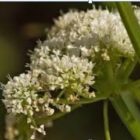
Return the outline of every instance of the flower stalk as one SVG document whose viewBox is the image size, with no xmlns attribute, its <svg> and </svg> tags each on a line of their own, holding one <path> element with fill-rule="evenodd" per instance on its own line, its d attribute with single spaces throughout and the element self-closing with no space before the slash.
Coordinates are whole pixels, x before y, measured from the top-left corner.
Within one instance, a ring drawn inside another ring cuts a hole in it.
<svg viewBox="0 0 140 140">
<path fill-rule="evenodd" d="M 110 132 L 109 127 L 109 123 L 108 110 L 108 100 L 105 100 L 103 103 L 103 111 L 104 125 L 105 139 L 107 140 L 111 140 Z"/>
</svg>

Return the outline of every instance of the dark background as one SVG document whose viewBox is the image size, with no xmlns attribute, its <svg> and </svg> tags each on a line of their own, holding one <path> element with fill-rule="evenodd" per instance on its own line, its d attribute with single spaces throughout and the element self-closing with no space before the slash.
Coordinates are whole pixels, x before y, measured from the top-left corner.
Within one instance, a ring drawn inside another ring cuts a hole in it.
<svg viewBox="0 0 140 140">
<path fill-rule="evenodd" d="M 36 45 L 36 41 L 40 39 L 41 40 L 45 40 L 45 29 L 51 27 L 53 23 L 54 18 L 57 18 L 60 14 L 60 10 L 65 13 L 70 9 L 74 9 L 85 10 L 93 7 L 88 2 L 80 3 L 61 3 L 42 3 L 37 2 L 31 3 L 30 2 L 26 3 L 21 2 L 19 3 L 14 2 L 12 3 L 7 3 L 1 2 L 0 5 L 0 80 L 3 84 L 7 82 L 7 75 L 13 76 L 18 75 L 26 70 L 25 65 L 27 63 L 29 63 L 29 57 L 27 54 L 29 50 L 33 50 Z M 98 103 L 87 105 L 83 106 L 83 107 L 60 119 L 55 121 L 52 128 L 48 128 L 46 138 L 43 140 L 104 140 L 103 116 L 102 113 L 102 102 Z M 110 128 L 111 132 L 112 140 L 132 140 L 132 138 L 129 134 L 127 130 L 121 122 L 117 115 L 110 104 L 110 110 L 109 114 L 110 120 Z M 4 114 L 5 110 L 3 105 L 1 102 L 0 107 L 0 140 L 4 140 Z M 96 7 L 102 4 L 100 3 L 95 3 Z"/>
</svg>

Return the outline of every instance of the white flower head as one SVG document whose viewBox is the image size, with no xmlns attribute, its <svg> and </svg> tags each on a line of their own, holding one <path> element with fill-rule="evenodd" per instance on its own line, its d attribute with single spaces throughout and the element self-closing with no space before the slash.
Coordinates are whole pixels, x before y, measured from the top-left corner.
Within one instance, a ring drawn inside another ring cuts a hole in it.
<svg viewBox="0 0 140 140">
<path fill-rule="evenodd" d="M 48 103 L 48 107 L 49 105 L 49 100 L 45 100 L 42 104 L 40 104 L 40 101 L 41 99 L 39 91 L 43 90 L 38 79 L 38 72 L 37 70 L 31 72 L 31 71 L 26 74 L 24 74 L 24 73 L 19 76 L 15 76 L 12 80 L 11 77 L 8 82 L 4 87 L 3 85 L 3 92 L 4 98 L 3 102 L 4 102 L 6 107 L 9 114 L 10 115 L 14 114 L 15 116 L 18 114 L 27 116 L 27 124 L 28 124 L 34 128 L 33 130 L 35 131 L 37 130 L 41 133 L 45 134 L 45 132 L 42 127 L 38 128 L 35 124 L 35 120 L 34 115 L 38 113 L 39 112 L 43 112 L 44 105 L 43 103 Z M 52 115 L 53 113 L 53 109 L 49 108 L 51 114 L 45 114 L 48 115 Z M 49 97 L 46 95 L 47 98 L 44 99 L 46 99 Z M 32 137 L 33 139 L 33 136 Z"/>
<path fill-rule="evenodd" d="M 55 26 L 53 26 L 49 33 L 49 36 L 50 40 L 56 40 L 60 41 L 61 39 L 61 43 L 64 44 L 72 45 L 76 47 L 82 46 L 86 46 L 88 49 L 93 47 L 91 46 L 100 46 L 100 42 L 106 46 L 106 47 L 110 47 L 118 51 L 120 56 L 120 54 L 125 56 L 126 57 L 133 57 L 135 53 L 130 40 L 128 36 L 127 32 L 125 28 L 117 11 L 115 12 L 110 12 L 107 10 L 98 9 L 100 10 L 95 9 L 87 10 L 86 12 L 70 11 L 67 13 L 59 17 L 58 20 L 55 20 Z M 139 9 L 135 10 L 136 15 L 140 22 Z"/>
</svg>

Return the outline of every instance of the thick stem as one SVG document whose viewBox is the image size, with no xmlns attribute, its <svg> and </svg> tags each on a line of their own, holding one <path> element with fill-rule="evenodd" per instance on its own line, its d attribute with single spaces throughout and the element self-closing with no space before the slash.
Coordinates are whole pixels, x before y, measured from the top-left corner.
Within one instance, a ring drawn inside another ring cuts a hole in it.
<svg viewBox="0 0 140 140">
<path fill-rule="evenodd" d="M 112 103 L 113 106 L 121 119 L 125 125 L 128 129 L 130 133 L 133 137 L 136 140 L 140 140 L 140 120 L 138 118 L 137 114 L 135 114 L 134 110 L 131 110 L 133 109 L 129 107 L 127 103 L 125 103 L 125 102 L 121 96 L 119 95 L 114 97 L 113 97 L 110 99 Z"/>
<path fill-rule="evenodd" d="M 111 140 L 109 128 L 109 124 L 108 115 L 108 100 L 105 100 L 103 104 L 103 113 L 104 121 L 104 125 L 105 139 L 107 140 Z"/>
</svg>

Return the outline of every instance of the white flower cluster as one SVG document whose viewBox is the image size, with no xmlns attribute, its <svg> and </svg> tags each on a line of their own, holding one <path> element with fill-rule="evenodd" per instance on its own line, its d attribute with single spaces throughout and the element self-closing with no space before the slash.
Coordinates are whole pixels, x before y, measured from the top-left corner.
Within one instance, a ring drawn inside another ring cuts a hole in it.
<svg viewBox="0 0 140 140">
<path fill-rule="evenodd" d="M 37 94 L 36 93 L 39 89 L 41 90 L 40 84 L 38 82 L 35 77 L 31 77 L 33 76 L 29 73 L 27 74 L 21 74 L 18 78 L 17 76 L 12 79 L 10 78 L 7 84 L 5 85 L 4 90 L 4 98 L 5 96 L 4 103 L 5 103 L 7 107 L 7 111 L 10 112 L 17 114 L 18 113 L 28 114 L 32 116 L 33 114 L 33 107 L 36 110 L 38 110 L 36 103 L 37 98 Z"/>
<path fill-rule="evenodd" d="M 4 102 L 9 113 L 27 115 L 27 123 L 30 124 L 31 129 L 39 132 L 45 135 L 44 124 L 36 124 L 35 117 L 38 117 L 38 114 L 43 115 L 50 116 L 59 111 L 64 112 L 70 112 L 72 104 L 79 100 L 83 98 L 95 98 L 94 79 L 97 74 L 95 70 L 99 62 L 99 58 L 102 62 L 106 61 L 110 61 L 114 56 L 119 58 L 124 57 L 132 59 L 134 57 L 135 53 L 124 26 L 118 13 L 117 12 L 111 13 L 107 10 L 100 10 L 93 9 L 83 12 L 71 11 L 64 15 L 60 16 L 58 20 L 55 20 L 55 24 L 52 28 L 48 33 L 48 39 L 42 43 L 40 42 L 31 55 L 31 63 L 29 64 L 30 70 L 27 74 L 22 74 L 19 76 L 12 79 L 10 78 L 8 83 L 4 87 Z M 139 10 L 135 11 L 138 18 L 140 19 L 140 14 Z M 30 139 L 35 139 L 35 134 L 34 132 Z M 61 102 L 65 100 L 67 102 Z"/>
<path fill-rule="evenodd" d="M 89 91 L 90 85 L 91 87 L 94 83 L 94 79 L 93 68 L 94 67 L 93 63 L 88 61 L 88 59 L 84 59 L 79 57 L 74 56 L 63 55 L 61 51 L 60 53 L 60 50 L 52 50 L 48 48 L 50 47 L 44 46 L 46 47 L 42 46 L 38 49 L 38 48 L 35 49 L 35 53 L 34 54 L 31 58 L 32 61 L 31 66 L 31 70 L 38 69 L 39 72 L 40 70 L 40 81 L 43 83 L 41 84 L 45 83 L 44 87 L 49 90 L 51 91 L 58 90 L 62 90 L 61 93 L 63 92 L 67 97 L 76 95 L 76 97 L 80 96 L 87 97 L 87 98 L 92 96 L 91 95 L 95 96 L 93 91 L 91 94 Z M 61 96 L 63 95 L 62 93 Z"/>
<path fill-rule="evenodd" d="M 17 77 L 17 76 L 12 79 L 10 78 L 8 82 L 4 87 L 3 90 L 5 99 L 2 101 L 5 103 L 8 113 L 12 113 L 13 115 L 22 114 L 26 115 L 27 117 L 27 123 L 30 124 L 31 129 L 36 130 L 41 133 L 45 134 L 45 132 L 42 126 L 42 125 L 38 128 L 34 120 L 34 115 L 37 113 L 42 113 L 42 112 L 49 116 L 50 114 L 51 116 L 54 112 L 54 109 L 50 108 L 49 105 L 50 104 L 54 101 L 48 97 L 48 94 L 45 94 L 45 96 L 40 95 L 39 93 L 43 90 L 37 78 L 37 73 L 33 71 L 31 72 L 26 73 L 28 74 L 21 74 L 21 75 Z M 39 128 L 41 127 L 42 129 Z"/>
<path fill-rule="evenodd" d="M 63 99 L 73 102 L 82 98 L 94 98 L 95 96 L 94 91 L 90 91 L 90 86 L 93 86 L 94 82 L 94 77 L 93 70 L 94 66 L 93 63 L 88 61 L 88 59 L 81 59 L 80 57 L 63 55 L 59 50 L 51 50 L 46 46 L 40 46 L 40 49 L 36 48 L 34 53 L 31 57 L 32 62 L 30 66 L 31 70 L 26 74 L 22 74 L 17 77 L 17 76 L 12 79 L 10 78 L 8 82 L 4 87 L 4 98 L 5 96 L 4 102 L 7 108 L 8 113 L 17 114 L 23 114 L 27 116 L 27 122 L 30 126 L 31 129 L 39 132 L 45 135 L 44 125 L 38 126 L 35 121 L 35 116 L 40 113 L 41 114 L 46 114 L 46 116 L 52 115 L 59 110 L 59 111 L 64 112 L 71 112 L 71 104 L 64 102 L 59 102 Z M 33 131 L 32 139 L 35 138 L 35 134 Z"/>
<path fill-rule="evenodd" d="M 108 10 L 104 10 L 100 9 L 99 10 L 93 9 L 86 12 L 71 11 L 64 15 L 60 16 L 58 20 L 55 20 L 55 25 L 50 31 L 48 37 L 50 40 L 54 40 L 62 43 L 63 44 L 71 45 L 78 48 L 85 47 L 92 52 L 90 49 L 94 49 L 94 47 L 99 48 L 101 49 L 101 46 L 104 47 L 103 49 L 113 49 L 118 52 L 118 55 L 121 55 L 127 57 L 133 57 L 134 55 L 134 50 L 131 43 L 125 28 L 118 13 L 119 12 L 109 12 Z M 140 11 L 136 10 L 135 12 L 140 22 Z M 107 52 L 103 52 L 103 54 L 105 53 Z"/>
<path fill-rule="evenodd" d="M 43 113 L 47 116 L 53 115 L 55 111 L 59 110 L 63 112 L 71 112 L 71 105 L 64 103 L 58 103 L 62 96 L 63 99 L 74 101 L 80 99 L 81 97 L 86 98 L 90 98 L 95 97 L 94 91 L 89 92 L 89 88 L 94 84 L 93 64 L 86 59 L 81 59 L 74 56 L 70 57 L 65 55 L 61 57 L 58 52 L 54 51 L 53 55 L 48 54 L 52 52 L 50 52 L 48 47 L 44 47 L 49 51 L 43 51 L 41 55 L 31 66 L 31 71 L 26 74 L 21 74 L 18 78 L 17 76 L 12 79 L 10 78 L 8 82 L 4 87 L 4 98 L 5 96 L 4 102 L 6 106 L 9 113 L 18 114 L 23 114 L 27 116 L 27 123 L 30 124 L 31 129 L 35 130 L 45 135 L 44 125 L 37 126 L 34 117 L 39 113 Z M 33 131 L 32 140 L 35 136 L 35 133 Z M 53 91 L 56 92 L 57 93 L 53 93 Z"/>
</svg>

